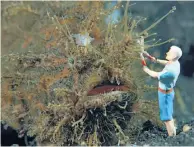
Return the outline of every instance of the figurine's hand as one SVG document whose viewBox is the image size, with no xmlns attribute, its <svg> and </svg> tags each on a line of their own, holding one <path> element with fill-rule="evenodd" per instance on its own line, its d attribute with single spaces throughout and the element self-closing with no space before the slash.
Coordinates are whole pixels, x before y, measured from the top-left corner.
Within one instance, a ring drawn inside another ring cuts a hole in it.
<svg viewBox="0 0 194 147">
<path fill-rule="evenodd" d="M 143 54 L 149 59 L 153 62 L 156 63 L 157 61 L 157 59 L 149 54 L 148 52 L 144 51 L 143 50 Z"/>
<path fill-rule="evenodd" d="M 143 53 L 140 53 L 141 62 L 143 66 L 147 66 L 146 62 L 144 58 Z"/>
<path fill-rule="evenodd" d="M 150 60 L 155 63 L 157 62 L 157 58 L 156 58 L 152 56 L 152 58 Z"/>
</svg>

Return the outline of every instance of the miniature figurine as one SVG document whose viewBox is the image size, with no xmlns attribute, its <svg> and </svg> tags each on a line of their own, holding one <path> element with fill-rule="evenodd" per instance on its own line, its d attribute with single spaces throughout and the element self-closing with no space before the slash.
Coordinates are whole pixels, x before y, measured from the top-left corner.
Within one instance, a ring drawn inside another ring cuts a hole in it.
<svg viewBox="0 0 194 147">
<path fill-rule="evenodd" d="M 180 48 L 176 46 L 171 46 L 169 50 L 166 54 L 166 59 L 168 60 L 160 60 L 156 58 L 151 56 L 146 52 L 144 51 L 142 54 L 148 57 L 151 61 L 165 65 L 164 69 L 160 72 L 156 72 L 151 70 L 144 64 L 143 69 L 146 73 L 150 75 L 151 77 L 158 78 L 159 82 L 158 87 L 158 98 L 160 114 L 160 119 L 165 123 L 167 131 L 169 136 L 175 136 L 176 134 L 176 128 L 174 124 L 173 115 L 173 104 L 174 96 L 175 94 L 173 89 L 175 85 L 177 80 L 180 73 L 180 64 L 178 60 L 182 55 L 182 52 Z"/>
</svg>

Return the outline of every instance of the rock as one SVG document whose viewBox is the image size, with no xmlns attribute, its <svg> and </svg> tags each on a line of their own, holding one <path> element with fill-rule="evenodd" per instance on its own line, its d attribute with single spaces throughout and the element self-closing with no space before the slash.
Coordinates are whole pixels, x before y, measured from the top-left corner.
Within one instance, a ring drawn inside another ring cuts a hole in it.
<svg viewBox="0 0 194 147">
<path fill-rule="evenodd" d="M 18 144 L 15 144 L 11 145 L 11 147 L 19 147 L 19 145 Z"/>
</svg>

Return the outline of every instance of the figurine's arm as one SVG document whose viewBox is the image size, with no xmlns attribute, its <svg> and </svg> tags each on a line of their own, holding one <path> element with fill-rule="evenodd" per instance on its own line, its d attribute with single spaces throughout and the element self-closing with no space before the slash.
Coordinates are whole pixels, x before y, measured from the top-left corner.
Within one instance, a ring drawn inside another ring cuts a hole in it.
<svg viewBox="0 0 194 147">
<path fill-rule="evenodd" d="M 165 60 L 156 59 L 156 62 L 161 64 L 165 65 L 169 62 L 166 60 Z"/>
<path fill-rule="evenodd" d="M 158 78 L 159 74 L 159 72 L 157 72 L 150 70 L 147 66 L 143 66 L 143 70 L 152 77 L 154 78 Z"/>
<path fill-rule="evenodd" d="M 143 53 L 147 58 L 156 63 L 162 64 L 165 65 L 169 62 L 166 60 L 162 60 L 158 59 L 155 57 L 151 56 L 148 52 L 144 51 L 143 52 Z"/>
</svg>

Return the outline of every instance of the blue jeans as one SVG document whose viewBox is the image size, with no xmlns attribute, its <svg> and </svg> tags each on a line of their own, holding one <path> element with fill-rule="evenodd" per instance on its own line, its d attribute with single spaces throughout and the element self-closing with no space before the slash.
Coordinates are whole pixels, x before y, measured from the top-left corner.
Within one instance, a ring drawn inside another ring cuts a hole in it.
<svg viewBox="0 0 194 147">
<path fill-rule="evenodd" d="M 167 94 L 163 93 L 159 91 L 158 92 L 158 102 L 159 104 L 160 118 L 163 122 L 164 121 L 172 120 L 173 118 L 173 107 L 174 93 L 174 89 L 173 91 Z"/>
</svg>

